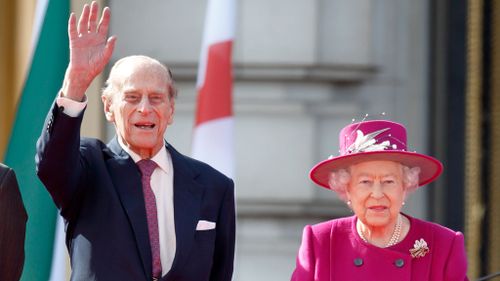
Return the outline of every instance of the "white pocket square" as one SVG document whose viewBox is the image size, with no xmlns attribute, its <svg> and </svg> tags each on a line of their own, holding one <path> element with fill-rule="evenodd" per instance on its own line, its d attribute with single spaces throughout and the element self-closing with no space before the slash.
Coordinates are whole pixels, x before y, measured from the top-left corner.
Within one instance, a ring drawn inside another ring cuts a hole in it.
<svg viewBox="0 0 500 281">
<path fill-rule="evenodd" d="M 196 229 L 197 231 L 201 231 L 215 229 L 216 225 L 216 223 L 214 222 L 203 220 L 199 220 Z"/>
</svg>

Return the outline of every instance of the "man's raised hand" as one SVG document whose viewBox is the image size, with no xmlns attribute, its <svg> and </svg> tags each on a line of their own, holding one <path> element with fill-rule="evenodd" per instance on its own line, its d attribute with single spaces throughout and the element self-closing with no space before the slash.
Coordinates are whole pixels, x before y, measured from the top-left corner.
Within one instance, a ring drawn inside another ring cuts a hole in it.
<svg viewBox="0 0 500 281">
<path fill-rule="evenodd" d="M 110 19 L 110 11 L 108 7 L 104 8 L 102 14 L 100 21 L 98 23 L 98 12 L 99 8 L 97 3 L 94 0 L 91 5 L 85 4 L 78 22 L 74 13 L 71 13 L 68 25 L 68 30 L 70 49 L 70 61 L 66 73 L 62 91 L 63 96 L 79 101 L 84 99 L 85 92 L 95 77 L 101 73 L 109 61 L 111 57 L 116 41 L 116 36 L 107 37 Z"/>
</svg>

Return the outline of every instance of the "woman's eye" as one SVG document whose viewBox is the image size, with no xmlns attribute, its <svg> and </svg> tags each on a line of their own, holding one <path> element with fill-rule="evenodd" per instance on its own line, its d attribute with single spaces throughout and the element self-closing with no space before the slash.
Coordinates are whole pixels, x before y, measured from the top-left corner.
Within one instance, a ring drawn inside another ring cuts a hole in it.
<svg viewBox="0 0 500 281">
<path fill-rule="evenodd" d="M 396 182 L 393 180 L 384 180 L 383 183 L 386 184 L 393 184 Z"/>
</svg>

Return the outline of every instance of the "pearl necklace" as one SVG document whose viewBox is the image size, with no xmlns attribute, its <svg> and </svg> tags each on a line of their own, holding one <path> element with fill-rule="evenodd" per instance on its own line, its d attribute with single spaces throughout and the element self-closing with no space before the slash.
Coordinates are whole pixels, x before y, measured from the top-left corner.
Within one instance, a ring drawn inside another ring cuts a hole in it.
<svg viewBox="0 0 500 281">
<path fill-rule="evenodd" d="M 398 216 L 395 228 L 389 241 L 385 246 L 385 248 L 395 245 L 399 240 L 400 238 L 402 227 L 402 222 L 401 215 L 398 214 Z M 358 226 L 357 229 L 359 235 L 364 242 L 369 243 L 367 239 L 364 236 L 360 228 Z"/>
</svg>

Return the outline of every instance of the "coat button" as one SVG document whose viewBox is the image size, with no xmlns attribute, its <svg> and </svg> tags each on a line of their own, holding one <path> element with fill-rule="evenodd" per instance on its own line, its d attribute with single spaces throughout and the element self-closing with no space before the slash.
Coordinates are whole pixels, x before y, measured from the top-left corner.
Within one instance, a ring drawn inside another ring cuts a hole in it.
<svg viewBox="0 0 500 281">
<path fill-rule="evenodd" d="M 358 267 L 362 266 L 363 264 L 363 260 L 361 258 L 358 258 L 354 259 L 354 265 Z"/>
<path fill-rule="evenodd" d="M 401 268 L 404 266 L 404 260 L 402 259 L 396 259 L 394 263 L 396 267 Z"/>
</svg>

